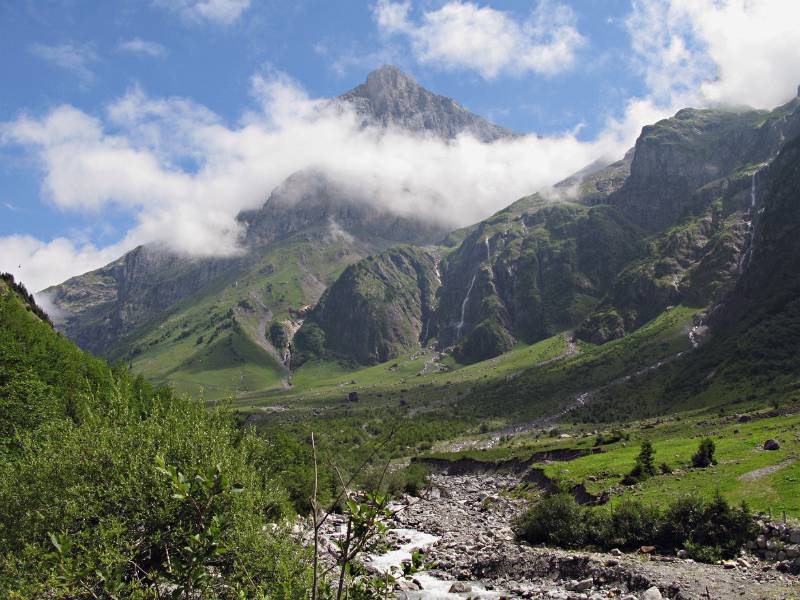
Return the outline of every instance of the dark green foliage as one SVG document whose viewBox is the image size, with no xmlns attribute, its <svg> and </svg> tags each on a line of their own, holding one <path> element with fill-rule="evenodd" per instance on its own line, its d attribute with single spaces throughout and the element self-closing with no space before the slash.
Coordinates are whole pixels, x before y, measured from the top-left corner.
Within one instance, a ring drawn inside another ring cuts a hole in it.
<svg viewBox="0 0 800 600">
<path fill-rule="evenodd" d="M 406 245 L 399 245 L 349 266 L 325 293 L 314 310 L 298 332 L 294 342 L 298 352 L 293 363 L 299 365 L 308 360 L 326 355 L 361 364 L 373 364 L 394 358 L 404 351 L 419 348 L 426 331 L 426 325 L 431 317 L 438 280 L 436 276 L 436 256 L 428 250 Z"/>
<path fill-rule="evenodd" d="M 422 463 L 412 463 L 407 467 L 393 472 L 387 475 L 386 482 L 387 491 L 394 496 L 398 496 L 404 493 L 409 495 L 416 496 L 425 489 L 428 485 L 429 468 Z"/>
<path fill-rule="evenodd" d="M 270 343 L 276 348 L 280 350 L 286 348 L 289 344 L 289 334 L 285 326 L 279 322 L 273 322 L 270 326 L 268 336 Z"/>
<path fill-rule="evenodd" d="M 498 323 L 492 319 L 486 319 L 477 326 L 464 338 L 459 341 L 454 350 L 454 356 L 459 363 L 469 364 L 489 359 L 504 353 L 514 347 L 515 339 Z"/>
<path fill-rule="evenodd" d="M 572 495 L 567 492 L 559 492 L 548 496 L 537 502 L 519 518 L 516 524 L 520 537 L 533 544 L 543 543 L 548 545 L 567 548 L 582 548 L 588 541 L 586 535 L 592 530 L 586 526 L 587 510 L 576 503 Z"/>
<path fill-rule="evenodd" d="M 0 598 L 26 598 L 155 597 L 155 585 L 172 584 L 183 590 L 193 590 L 208 598 L 262 597 L 304 598 L 308 588 L 308 561 L 303 550 L 281 533 L 265 533 L 264 527 L 289 509 L 288 497 L 261 459 L 270 456 L 270 443 L 238 429 L 227 414 L 207 411 L 199 404 L 176 398 L 167 390 L 155 390 L 122 368 L 112 370 L 103 362 L 84 354 L 25 308 L 22 298 L 0 281 L 0 401 L 4 432 L 0 471 Z M 223 579 L 207 577 L 212 565 Z"/>
<path fill-rule="evenodd" d="M 734 556 L 754 534 L 755 522 L 747 506 L 732 507 L 717 493 L 709 502 L 693 495 L 676 500 L 663 511 L 632 499 L 625 499 L 620 503 L 605 507 L 592 508 L 579 505 L 569 493 L 558 492 L 546 496 L 529 508 L 517 521 L 515 525 L 519 537 L 533 544 L 542 543 L 565 548 L 632 549 L 645 545 L 652 545 L 669 554 L 680 548 L 689 549 L 695 559 L 713 561 Z"/>
<path fill-rule="evenodd" d="M 692 457 L 692 466 L 699 468 L 704 468 L 717 463 L 714 457 L 715 447 L 714 441 L 709 438 L 705 438 L 700 442 L 698 450 Z"/>
</svg>

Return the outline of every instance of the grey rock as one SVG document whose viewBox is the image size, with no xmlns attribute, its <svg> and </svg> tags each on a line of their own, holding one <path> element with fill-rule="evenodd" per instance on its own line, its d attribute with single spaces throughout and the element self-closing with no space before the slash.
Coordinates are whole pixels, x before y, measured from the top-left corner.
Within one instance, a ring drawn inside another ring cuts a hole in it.
<svg viewBox="0 0 800 600">
<path fill-rule="evenodd" d="M 517 136 L 514 132 L 494 124 L 479 116 L 469 112 L 452 99 L 432 93 L 424 88 L 394 65 L 386 65 L 368 74 L 366 82 L 338 98 L 338 102 L 351 106 L 362 117 L 364 125 L 393 126 L 409 131 L 431 133 L 444 139 L 453 139 L 464 132 L 482 141 L 487 142 Z"/>
<path fill-rule="evenodd" d="M 653 586 L 646 590 L 641 597 L 641 600 L 662 600 L 663 597 L 658 587 Z"/>
<path fill-rule="evenodd" d="M 593 579 L 589 578 L 584 580 L 576 581 L 572 581 L 567 583 L 565 587 L 568 591 L 572 591 L 581 592 L 589 590 L 593 588 L 594 584 Z"/>
<path fill-rule="evenodd" d="M 468 583 L 461 581 L 457 581 L 452 584 L 449 589 L 449 593 L 468 593 L 472 591 L 471 587 Z"/>
<path fill-rule="evenodd" d="M 764 449 L 767 450 L 772 451 L 780 449 L 780 445 L 778 441 L 774 439 L 769 439 L 764 442 Z"/>
</svg>

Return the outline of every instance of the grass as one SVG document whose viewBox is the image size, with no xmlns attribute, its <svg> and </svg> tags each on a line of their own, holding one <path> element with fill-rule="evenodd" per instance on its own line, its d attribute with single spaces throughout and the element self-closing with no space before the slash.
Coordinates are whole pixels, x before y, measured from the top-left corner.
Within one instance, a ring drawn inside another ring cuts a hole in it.
<svg viewBox="0 0 800 600">
<path fill-rule="evenodd" d="M 537 463 L 549 478 L 560 481 L 569 486 L 582 482 L 592 494 L 611 493 L 614 504 L 624 497 L 631 497 L 656 506 L 665 506 L 677 498 L 694 492 L 709 496 L 718 490 L 734 504 L 745 500 L 752 509 L 779 517 L 784 515 L 800 518 L 800 435 L 800 413 L 759 418 L 743 424 L 731 416 L 714 416 L 685 413 L 662 420 L 634 422 L 623 426 L 630 437 L 602 447 L 602 452 L 586 455 L 568 462 Z M 425 456 L 454 461 L 466 457 L 485 462 L 495 462 L 512 458 L 527 460 L 533 453 L 560 448 L 590 449 L 595 447 L 596 433 L 583 425 L 565 429 L 573 437 L 555 439 L 522 435 L 500 446 L 486 450 L 469 450 L 457 452 L 429 452 Z M 633 486 L 620 486 L 620 480 L 633 466 L 643 438 L 653 442 L 656 465 L 666 462 L 674 471 L 670 474 L 659 474 Z M 691 459 L 703 437 L 710 437 L 715 443 L 718 464 L 704 469 L 691 469 Z M 778 440 L 782 448 L 776 451 L 763 450 L 764 441 L 771 438 Z M 759 477 L 743 477 L 765 467 L 774 467 L 786 465 L 772 472 L 765 472 Z"/>
<path fill-rule="evenodd" d="M 196 393 L 201 390 L 205 399 L 214 400 L 233 395 L 261 390 L 280 389 L 286 370 L 264 347 L 263 326 L 270 321 L 290 319 L 291 310 L 316 301 L 322 292 L 348 264 L 362 258 L 362 254 L 340 240 L 323 246 L 317 241 L 295 239 L 276 244 L 256 262 L 177 304 L 166 318 L 155 324 L 145 325 L 118 342 L 110 353 L 111 359 L 121 359 L 154 382 L 170 384 L 178 391 Z"/>
</svg>

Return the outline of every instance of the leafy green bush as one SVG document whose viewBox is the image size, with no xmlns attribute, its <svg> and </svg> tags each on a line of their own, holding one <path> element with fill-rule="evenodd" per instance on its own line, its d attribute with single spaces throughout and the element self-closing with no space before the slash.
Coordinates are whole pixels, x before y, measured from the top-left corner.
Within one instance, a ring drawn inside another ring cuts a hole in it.
<svg viewBox="0 0 800 600">
<path fill-rule="evenodd" d="M 533 544 L 541 543 L 564 548 L 592 547 L 607 550 L 615 547 L 633 549 L 645 545 L 653 545 L 668 553 L 685 547 L 696 560 L 711 562 L 736 555 L 738 551 L 754 534 L 755 523 L 747 506 L 731 507 L 720 494 L 708 501 L 694 495 L 678 499 L 663 510 L 647 506 L 636 500 L 626 499 L 614 506 L 591 508 L 580 506 L 569 493 L 558 492 L 545 497 L 530 507 L 514 524 L 519 537 Z"/>
<path fill-rule="evenodd" d="M 586 539 L 587 528 L 585 526 L 587 510 L 580 506 L 568 492 L 558 492 L 546 496 L 536 503 L 516 521 L 516 527 L 521 538 L 533 544 L 543 543 L 548 545 L 566 548 L 580 548 L 590 541 Z"/>
<path fill-rule="evenodd" d="M 310 561 L 305 550 L 273 522 L 291 509 L 287 496 L 277 477 L 267 467 L 271 443 L 239 428 L 224 411 L 207 412 L 201 404 L 177 398 L 168 390 L 154 390 L 143 380 L 82 352 L 40 319 L 3 279 L 0 283 L 0 570 L 0 598 L 156 598 L 168 594 L 176 598 L 305 598 L 310 586 Z"/>
</svg>

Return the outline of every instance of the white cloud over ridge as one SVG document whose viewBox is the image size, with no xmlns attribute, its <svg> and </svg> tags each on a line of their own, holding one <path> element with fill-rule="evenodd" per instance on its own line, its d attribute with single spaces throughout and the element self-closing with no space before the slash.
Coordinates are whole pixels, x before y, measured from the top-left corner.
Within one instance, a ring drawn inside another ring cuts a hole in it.
<svg viewBox="0 0 800 600">
<path fill-rule="evenodd" d="M 240 17 L 250 6 L 252 0 L 153 0 L 154 5 L 177 13 L 188 20 L 196 22 L 207 22 L 218 25 L 227 26 L 237 21 Z"/>
<path fill-rule="evenodd" d="M 800 80 L 800 52 L 790 41 L 800 39 L 800 4 L 779 0 L 636 0 L 626 26 L 649 94 L 629 99 L 618 121 L 610 118 L 604 131 L 592 141 L 581 141 L 573 130 L 546 137 L 531 136 L 485 145 L 465 135 L 450 143 L 393 130 L 362 129 L 354 115 L 332 109 L 327 101 L 311 99 L 298 84 L 280 73 L 252 77 L 253 108 L 233 125 L 189 98 L 154 98 L 135 86 L 99 114 L 89 114 L 66 104 L 41 115 L 24 115 L 0 125 L 0 143 L 23 146 L 42 166 L 42 194 L 60 210 L 100 214 L 111 206 L 133 217 L 136 223 L 120 243 L 102 248 L 62 238 L 46 243 L 27 236 L 0 237 L 0 268 L 15 271 L 31 289 L 39 289 L 106 263 L 140 243 L 158 243 L 191 255 L 229 255 L 237 252 L 241 233 L 234 216 L 241 210 L 259 207 L 272 189 L 293 172 L 310 166 L 325 169 L 359 187 L 366 197 L 400 212 L 436 219 L 454 227 L 476 222 L 522 196 L 555 182 L 600 157 L 619 158 L 634 141 L 641 128 L 684 107 L 728 103 L 770 108 L 791 98 Z M 409 24 L 410 5 L 383 1 L 375 14 L 382 29 L 401 28 Z"/>
<path fill-rule="evenodd" d="M 619 157 L 639 130 L 616 124 L 603 136 L 592 142 L 579 141 L 574 130 L 552 137 L 527 136 L 486 145 L 467 135 L 450 142 L 397 130 L 364 129 L 358 116 L 322 100 L 310 99 L 296 83 L 280 74 L 253 77 L 253 94 L 257 108 L 245 114 L 238 125 L 229 126 L 207 108 L 182 98 L 152 98 L 136 87 L 108 107 L 101 119 L 66 104 L 38 117 L 24 115 L 0 126 L 0 143 L 21 145 L 39 160 L 43 174 L 42 194 L 60 210 L 100 213 L 110 207 L 134 215 L 137 224 L 114 250 L 119 253 L 141 243 L 157 243 L 193 256 L 236 254 L 242 232 L 235 218 L 241 210 L 259 207 L 272 189 L 293 173 L 308 166 L 323 169 L 360 190 L 364 197 L 401 214 L 418 215 L 456 228 L 480 220 L 518 198 L 566 176 L 602 156 Z M 37 275 L 32 290 L 58 282 L 63 275 L 77 273 L 91 262 L 96 267 L 108 261 L 107 249 L 65 244 L 57 239 L 52 248 L 63 249 L 67 270 L 54 269 L 51 276 Z M 51 257 L 48 244 L 16 240 L 8 253 L 0 252 L 3 262 L 32 264 Z"/>
<path fill-rule="evenodd" d="M 641 69 L 654 98 L 695 105 L 728 104 L 770 108 L 786 101 L 794 95 L 800 80 L 800 3 L 795 0 L 634 0 L 633 9 L 627 22 L 632 41 L 632 48 L 639 57 Z"/>
<path fill-rule="evenodd" d="M 419 21 L 413 21 L 410 16 L 412 6 L 410 1 L 379 0 L 374 8 L 374 16 L 380 31 L 387 35 L 401 35 L 408 39 L 413 54 L 419 62 L 451 69 L 474 70 L 487 79 L 492 79 L 502 74 L 521 75 L 528 73 L 551 75 L 570 69 L 575 62 L 577 52 L 586 42 L 576 27 L 574 13 L 569 7 L 546 0 L 540 0 L 528 18 L 520 23 L 507 13 L 471 2 L 452 0 L 435 10 L 425 11 Z"/>
</svg>

